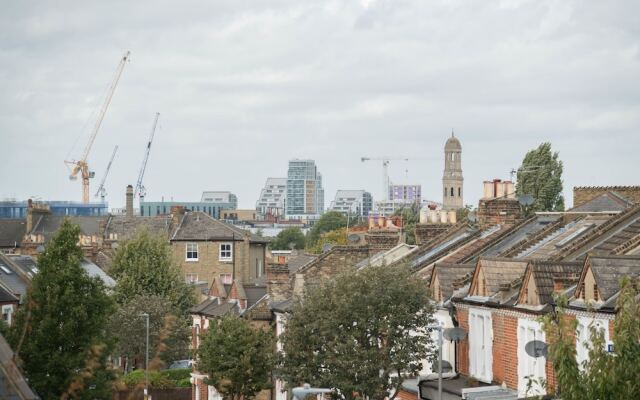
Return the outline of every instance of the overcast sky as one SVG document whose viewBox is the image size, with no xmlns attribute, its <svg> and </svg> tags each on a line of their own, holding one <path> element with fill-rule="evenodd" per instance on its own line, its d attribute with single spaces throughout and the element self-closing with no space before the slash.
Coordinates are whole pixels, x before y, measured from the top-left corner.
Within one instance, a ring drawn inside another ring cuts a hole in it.
<svg viewBox="0 0 640 400">
<path fill-rule="evenodd" d="M 466 203 L 477 204 L 483 179 L 508 178 L 510 169 L 518 166 L 527 150 L 549 140 L 564 162 L 564 192 L 570 205 L 573 185 L 640 185 L 640 1 L 460 1 L 450 0 L 330 1 L 310 0 L 165 2 L 156 1 L 56 2 L 3 1 L 0 24 L 0 197 L 81 200 L 81 182 L 70 182 L 63 160 L 81 155 L 107 87 L 125 50 L 132 52 L 88 160 L 97 177 L 92 182 L 92 197 L 115 145 L 121 146 L 107 181 L 109 206 L 123 206 L 125 185 L 135 184 L 155 112 L 161 115 L 146 174 L 147 200 L 199 201 L 202 190 L 228 190 L 237 194 L 241 208 L 252 208 L 267 177 L 285 177 L 289 158 L 315 158 L 323 178 L 327 205 L 338 189 L 367 189 L 379 198 L 383 173 L 379 162 L 361 163 L 360 156 L 401 156 L 416 160 L 392 162 L 389 172 L 394 183 L 422 183 L 424 197 L 440 201 L 444 143 L 453 129 L 462 142 Z"/>
</svg>

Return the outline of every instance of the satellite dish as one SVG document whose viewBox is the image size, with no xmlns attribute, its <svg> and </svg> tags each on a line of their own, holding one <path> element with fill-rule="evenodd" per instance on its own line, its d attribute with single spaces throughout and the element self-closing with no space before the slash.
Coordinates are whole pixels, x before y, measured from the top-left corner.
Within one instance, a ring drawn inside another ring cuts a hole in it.
<svg viewBox="0 0 640 400">
<path fill-rule="evenodd" d="M 459 327 L 453 327 L 455 328 L 450 328 L 444 329 L 443 334 L 444 338 L 450 341 L 458 342 L 465 339 L 467 335 L 466 331 L 463 329 Z"/>
<path fill-rule="evenodd" d="M 477 221 L 477 216 L 475 212 L 472 211 L 468 213 L 467 218 L 472 223 Z"/>
<path fill-rule="evenodd" d="M 332 249 L 333 245 L 330 243 L 325 243 L 322 248 L 322 252 L 324 253 L 330 251 Z"/>
<path fill-rule="evenodd" d="M 524 206 L 528 206 L 534 203 L 535 199 L 531 195 L 527 194 L 520 196 L 519 201 L 520 204 Z"/>
<path fill-rule="evenodd" d="M 525 350 L 528 355 L 534 358 L 542 357 L 546 357 L 548 353 L 548 345 L 544 342 L 538 340 L 534 340 L 529 342 L 525 346 Z"/>
<path fill-rule="evenodd" d="M 352 233 L 353 234 L 349 234 L 347 238 L 350 243 L 357 243 L 360 241 L 360 237 L 358 234 Z"/>
</svg>

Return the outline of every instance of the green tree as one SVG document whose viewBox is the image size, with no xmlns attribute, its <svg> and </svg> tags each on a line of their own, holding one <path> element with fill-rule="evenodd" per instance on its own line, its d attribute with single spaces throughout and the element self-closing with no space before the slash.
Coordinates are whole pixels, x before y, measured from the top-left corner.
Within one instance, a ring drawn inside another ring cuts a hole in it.
<svg viewBox="0 0 640 400">
<path fill-rule="evenodd" d="M 313 246 L 307 249 L 310 253 L 319 254 L 323 252 L 324 246 L 328 244 L 332 246 L 339 245 L 348 245 L 347 236 L 347 228 L 340 228 L 327 232 L 323 233 Z"/>
<path fill-rule="evenodd" d="M 270 379 L 273 366 L 273 353 L 274 349 L 272 336 L 269 332 L 252 328 L 247 320 L 233 316 L 229 316 L 216 321 L 211 321 L 209 329 L 202 339 L 198 352 L 199 357 L 197 367 L 199 371 L 208 374 L 205 384 L 213 385 L 224 398 L 232 400 L 251 399 L 262 390 L 270 388 Z"/>
<path fill-rule="evenodd" d="M 347 219 L 345 215 L 336 211 L 330 211 L 323 214 L 314 224 L 307 236 L 307 247 L 310 247 L 314 246 L 322 234 L 334 230 L 348 226 L 347 225 Z"/>
<path fill-rule="evenodd" d="M 563 184 L 562 178 L 563 164 L 558 156 L 558 152 L 552 152 L 550 143 L 546 142 L 541 144 L 538 148 L 527 152 L 517 172 L 517 177 L 516 192 L 518 196 L 529 195 L 533 197 L 535 202 L 526 209 L 528 213 L 539 211 L 564 211 L 564 198 L 562 194 Z"/>
<path fill-rule="evenodd" d="M 178 266 L 173 262 L 169 245 L 165 239 L 159 236 L 153 236 L 145 231 L 141 231 L 132 239 L 123 243 L 116 252 L 110 273 L 116 281 L 114 296 L 118 304 L 122 305 L 139 296 L 160 296 L 168 300 L 179 317 L 188 317 L 188 311 L 195 301 L 193 291 L 185 281 Z"/>
<path fill-rule="evenodd" d="M 269 247 L 273 250 L 287 250 L 291 249 L 291 244 L 296 249 L 304 249 L 305 245 L 305 237 L 303 233 L 300 228 L 296 227 L 291 227 L 285 229 L 278 233 L 278 234 L 274 240 L 270 242 Z"/>
<path fill-rule="evenodd" d="M 110 329 L 116 340 L 116 352 L 128 360 L 138 359 L 143 360 L 145 355 L 146 343 L 143 339 L 146 334 L 146 319 L 141 315 L 144 313 L 149 314 L 149 346 L 151 354 L 158 357 L 165 362 L 187 358 L 190 353 L 188 346 L 190 334 L 189 327 L 177 320 L 172 312 L 173 308 L 167 299 L 157 295 L 143 295 L 135 297 L 118 308 L 110 319 Z M 131 369 L 132 365 L 127 365 L 127 370 Z"/>
<path fill-rule="evenodd" d="M 403 229 L 405 233 L 405 243 L 412 245 L 416 244 L 415 231 L 416 226 L 419 222 L 420 216 L 420 206 L 417 202 L 412 204 L 401 208 L 395 211 L 394 215 L 399 216 L 402 218 Z"/>
<path fill-rule="evenodd" d="M 295 304 L 280 338 L 283 352 L 279 360 L 279 374 L 289 385 L 296 386 L 309 381 L 315 386 L 337 388 L 346 400 L 357 397 L 381 400 L 400 387 L 406 376 L 418 374 L 422 367 L 421 361 L 433 355 L 433 343 L 426 327 L 432 323 L 433 309 L 426 286 L 411 276 L 409 268 L 405 266 L 389 267 L 371 267 L 360 270 L 347 272 L 311 291 L 300 301 Z"/>
<path fill-rule="evenodd" d="M 114 372 L 107 364 L 110 343 L 106 334 L 107 320 L 113 309 L 113 302 L 106 293 L 104 285 L 99 278 L 90 278 L 81 266 L 83 254 L 77 243 L 80 233 L 79 227 L 65 220 L 38 261 L 39 272 L 34 276 L 26 304 L 16 313 L 16 321 L 9 333 L 9 340 L 20 359 L 30 384 L 43 399 L 58 399 L 64 395 L 79 398 L 101 398 L 110 399 Z"/>
<path fill-rule="evenodd" d="M 556 314 L 545 316 L 542 320 L 549 344 L 549 357 L 552 361 L 557 382 L 557 394 L 564 400 L 601 399 L 626 399 L 637 398 L 640 394 L 640 322 L 640 303 L 638 299 L 639 292 L 637 282 L 633 283 L 627 279 L 622 282 L 621 291 L 617 301 L 617 312 L 614 322 L 613 342 L 614 354 L 607 353 L 603 333 L 591 326 L 590 331 L 592 344 L 589 349 L 589 359 L 580 367 L 576 360 L 576 349 L 574 341 L 576 326 L 576 320 L 568 318 L 564 309 L 567 303 L 566 299 L 558 299 L 559 308 Z"/>
</svg>

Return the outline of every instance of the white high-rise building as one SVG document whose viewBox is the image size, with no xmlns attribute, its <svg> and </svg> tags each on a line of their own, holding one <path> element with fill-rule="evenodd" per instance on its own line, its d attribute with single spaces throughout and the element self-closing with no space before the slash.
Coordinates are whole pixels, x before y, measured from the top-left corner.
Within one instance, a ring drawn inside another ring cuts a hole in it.
<svg viewBox="0 0 640 400">
<path fill-rule="evenodd" d="M 367 216 L 372 208 L 372 197 L 370 193 L 364 190 L 338 190 L 333 201 L 331 203 L 330 210 L 352 215 L 357 216 Z"/>
<path fill-rule="evenodd" d="M 284 215 L 287 182 L 287 178 L 278 178 L 268 177 L 265 185 L 261 191 L 260 196 L 256 204 L 256 211 L 263 216 L 267 215 L 278 216 Z"/>
<path fill-rule="evenodd" d="M 298 219 L 302 220 L 317 219 L 324 212 L 324 192 L 322 184 L 322 176 L 318 171 L 317 167 L 314 160 L 304 160 L 294 159 L 289 162 L 287 181 L 285 211 L 287 219 Z"/>
</svg>

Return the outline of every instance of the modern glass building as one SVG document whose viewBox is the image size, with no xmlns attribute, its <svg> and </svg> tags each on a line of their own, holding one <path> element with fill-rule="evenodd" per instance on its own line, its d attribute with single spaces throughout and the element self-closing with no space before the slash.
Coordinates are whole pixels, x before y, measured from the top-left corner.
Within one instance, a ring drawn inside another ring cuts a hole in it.
<svg viewBox="0 0 640 400">
<path fill-rule="evenodd" d="M 172 201 L 166 202 L 163 201 L 159 202 L 142 202 L 140 205 L 140 216 L 149 216 L 166 215 L 171 213 L 171 209 L 176 206 L 183 207 L 187 210 L 192 211 L 201 211 L 206 213 L 212 217 L 218 219 L 220 218 L 220 211 L 223 209 L 235 209 L 235 204 L 227 202 L 223 203 L 221 202 L 217 203 L 211 202 L 180 202 Z"/>
<path fill-rule="evenodd" d="M 108 214 L 108 206 L 107 202 L 87 203 L 68 201 L 38 201 L 37 204 L 41 204 L 48 205 L 51 214 L 59 216 L 102 216 Z M 0 218 L 26 218 L 27 212 L 29 205 L 29 201 L 0 201 Z"/>
<path fill-rule="evenodd" d="M 330 209 L 333 211 L 337 211 L 345 214 L 363 216 L 368 216 L 372 208 L 372 194 L 364 190 L 339 190 L 336 192 L 335 199 L 331 202 Z"/>
<path fill-rule="evenodd" d="M 322 185 L 322 176 L 318 171 L 314 160 L 304 160 L 294 159 L 289 162 L 287 180 L 285 208 L 287 219 L 317 219 L 324 212 L 324 191 Z"/>
</svg>

